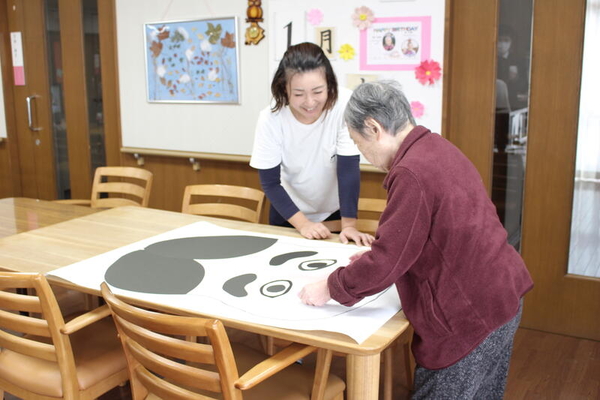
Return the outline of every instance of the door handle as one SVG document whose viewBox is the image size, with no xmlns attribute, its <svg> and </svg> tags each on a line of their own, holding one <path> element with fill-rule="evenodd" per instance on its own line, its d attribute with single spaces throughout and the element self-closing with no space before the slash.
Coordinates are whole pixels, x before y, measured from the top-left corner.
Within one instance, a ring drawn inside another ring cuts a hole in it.
<svg viewBox="0 0 600 400">
<path fill-rule="evenodd" d="M 27 105 L 28 123 L 29 129 L 32 131 L 39 131 L 43 128 L 39 127 L 35 127 L 33 126 L 32 107 L 32 100 L 39 97 L 38 95 L 32 95 L 27 97 L 26 98 Z"/>
</svg>

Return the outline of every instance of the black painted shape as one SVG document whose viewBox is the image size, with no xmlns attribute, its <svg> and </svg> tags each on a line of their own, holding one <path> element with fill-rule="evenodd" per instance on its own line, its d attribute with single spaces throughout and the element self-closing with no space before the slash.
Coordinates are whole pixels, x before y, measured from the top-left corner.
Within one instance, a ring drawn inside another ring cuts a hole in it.
<svg viewBox="0 0 600 400">
<path fill-rule="evenodd" d="M 238 276 L 234 277 L 225 282 L 223 286 L 223 290 L 229 294 L 236 297 L 244 297 L 248 295 L 248 293 L 244 287 L 257 279 L 257 274 L 246 274 Z"/>
<path fill-rule="evenodd" d="M 213 259 L 223 259 L 244 256 L 262 251 L 270 247 L 276 243 L 277 239 L 252 236 L 240 236 L 217 236 L 195 237 L 182 238 L 163 241 L 149 245 L 145 250 L 150 253 L 163 256 L 185 259 L 202 259 L 206 260 Z"/>
<path fill-rule="evenodd" d="M 107 283 L 117 288 L 144 293 L 163 294 L 186 294 L 201 283 L 205 275 L 204 267 L 196 261 L 160 256 L 141 249 L 122 256 L 107 269 L 104 277 Z"/>
<path fill-rule="evenodd" d="M 290 280 L 277 280 L 275 281 L 269 282 L 265 284 L 260 288 L 260 292 L 263 296 L 273 298 L 281 296 L 289 292 L 293 285 Z"/>
<path fill-rule="evenodd" d="M 313 271 L 323 269 L 335 264 L 337 260 L 331 259 L 322 259 L 320 260 L 311 260 L 305 261 L 299 264 L 298 268 L 303 271 Z"/>
<path fill-rule="evenodd" d="M 318 253 L 315 251 L 299 251 L 293 252 L 283 254 L 276 256 L 271 259 L 269 264 L 272 265 L 277 266 L 281 265 L 290 260 L 296 258 L 312 256 Z"/>
</svg>

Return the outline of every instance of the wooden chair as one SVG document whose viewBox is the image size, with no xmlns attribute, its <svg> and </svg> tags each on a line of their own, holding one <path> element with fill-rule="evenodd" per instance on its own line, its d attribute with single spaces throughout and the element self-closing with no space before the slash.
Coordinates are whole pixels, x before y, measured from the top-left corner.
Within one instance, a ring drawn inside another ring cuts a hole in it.
<svg viewBox="0 0 600 400">
<path fill-rule="evenodd" d="M 411 390 L 413 386 L 414 366 L 414 360 L 412 359 L 410 346 L 412 335 L 412 329 L 409 329 L 402 335 L 388 348 L 383 352 L 383 373 L 384 385 L 383 396 L 384 400 L 392 400 L 393 373 L 392 369 L 393 363 L 392 358 L 394 347 L 402 343 L 403 348 L 407 387 Z M 378 227 L 380 215 L 385 208 L 387 203 L 385 199 L 365 198 L 359 198 L 358 205 L 359 218 L 357 220 L 357 228 L 359 231 L 374 234 Z"/>
<path fill-rule="evenodd" d="M 412 335 L 412 327 L 402 335 L 390 346 L 382 353 L 383 367 L 382 371 L 383 379 L 383 400 L 392 400 L 393 376 L 393 352 L 397 345 L 402 344 L 403 348 L 406 377 L 407 387 L 412 390 L 413 384 L 414 368 L 415 368 L 410 346 Z M 365 198 L 359 198 L 358 205 L 359 216 L 356 226 L 359 231 L 374 234 L 378 227 L 380 215 L 385 208 L 387 203 L 385 199 Z M 270 337 L 266 337 L 266 354 L 272 354 L 279 347 L 286 342 L 275 340 Z"/>
<path fill-rule="evenodd" d="M 23 399 L 47 400 L 70 399 L 94 399 L 128 380 L 127 364 L 113 321 L 109 318 L 111 310 L 104 306 L 65 322 L 50 286 L 43 274 L 0 272 L 0 356 L 0 398 L 6 392 Z"/>
<path fill-rule="evenodd" d="M 56 200 L 61 203 L 80 205 L 85 205 L 95 208 L 112 208 L 122 206 L 136 206 L 147 207 L 149 202 L 150 193 L 153 179 L 153 174 L 149 171 L 141 168 L 131 167 L 112 166 L 110 167 L 99 167 L 96 169 L 93 181 L 91 199 L 78 199 Z"/>
<path fill-rule="evenodd" d="M 217 398 L 228 400 L 254 399 L 259 400 L 274 398 L 282 400 L 319 399 L 343 400 L 344 382 L 337 377 L 329 374 L 331 351 L 319 350 L 317 358 L 317 372 L 294 362 L 317 350 L 315 347 L 298 344 L 293 344 L 267 360 L 264 355 L 245 346 L 230 342 L 224 327 L 219 320 L 166 314 L 142 309 L 128 304 L 114 296 L 105 282 L 101 286 L 102 294 L 112 312 L 128 360 L 133 398 L 137 400 L 155 398 L 187 400 Z M 190 337 L 199 337 L 209 344 L 185 340 Z"/>
<path fill-rule="evenodd" d="M 358 203 L 358 208 L 359 216 L 356 222 L 356 228 L 361 232 L 374 234 L 378 226 L 379 216 L 386 206 L 386 199 L 364 198 L 359 198 Z M 331 221 L 324 221 L 323 224 L 333 232 L 339 232 L 341 229 L 341 220 L 333 220 Z M 367 216 L 362 218 L 361 215 Z"/>
<path fill-rule="evenodd" d="M 359 218 L 357 220 L 357 228 L 359 231 L 374 234 L 378 226 L 379 221 L 379 217 L 385 208 L 386 204 L 386 199 L 364 198 L 359 198 L 358 203 Z M 364 218 L 360 216 L 364 214 Z"/>
<path fill-rule="evenodd" d="M 217 184 L 201 184 L 197 185 L 190 185 L 185 188 L 183 199 L 182 210 L 183 213 L 208 216 L 223 217 L 257 223 L 259 222 L 265 195 L 262 191 L 248 187 Z M 201 197 L 205 197 L 203 201 Z"/>
</svg>

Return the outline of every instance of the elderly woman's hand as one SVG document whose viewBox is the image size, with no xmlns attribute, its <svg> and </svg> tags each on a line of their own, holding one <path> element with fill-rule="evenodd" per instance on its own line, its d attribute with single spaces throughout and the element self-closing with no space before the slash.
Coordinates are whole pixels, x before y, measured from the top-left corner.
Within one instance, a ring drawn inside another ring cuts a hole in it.
<svg viewBox="0 0 600 400">
<path fill-rule="evenodd" d="M 312 306 L 322 306 L 328 302 L 331 299 L 326 279 L 309 284 L 305 285 L 303 289 L 299 292 L 298 296 L 304 304 Z"/>
</svg>

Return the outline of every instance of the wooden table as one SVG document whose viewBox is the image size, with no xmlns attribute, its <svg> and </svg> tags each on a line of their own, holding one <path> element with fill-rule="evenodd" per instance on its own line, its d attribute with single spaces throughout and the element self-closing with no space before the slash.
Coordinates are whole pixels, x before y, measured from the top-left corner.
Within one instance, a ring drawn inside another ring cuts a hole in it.
<svg viewBox="0 0 600 400">
<path fill-rule="evenodd" d="M 23 232 L 32 230 L 91 214 L 100 210 L 80 206 L 27 198 L 4 198 L 0 200 L 0 238 Z"/>
<path fill-rule="evenodd" d="M 191 223 L 204 220 L 228 228 L 265 233 L 300 237 L 293 229 L 189 215 L 161 210 L 136 207 L 120 207 L 77 218 L 58 224 L 52 225 L 0 239 L 0 268 L 7 270 L 37 272 L 45 273 L 123 246 Z M 235 320 L 221 319 L 226 326 L 246 331 L 330 349 L 347 354 L 347 400 L 374 400 L 378 399 L 381 352 L 408 328 L 409 324 L 403 313 L 399 312 L 363 343 L 359 344 L 345 335 L 326 331 L 306 331 L 278 328 Z M 88 293 L 99 294 L 99 291 L 74 286 L 70 282 L 59 281 L 55 278 L 49 277 L 53 283 L 80 290 Z"/>
</svg>

